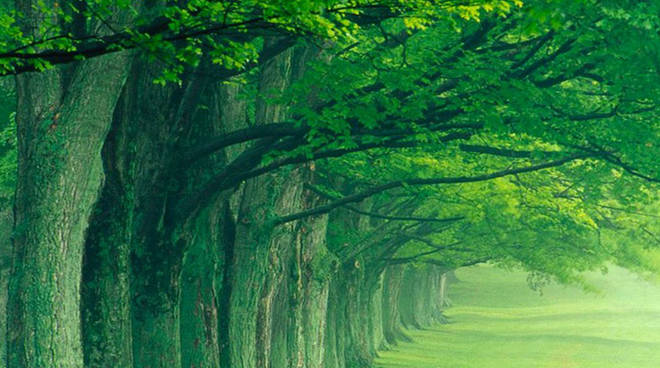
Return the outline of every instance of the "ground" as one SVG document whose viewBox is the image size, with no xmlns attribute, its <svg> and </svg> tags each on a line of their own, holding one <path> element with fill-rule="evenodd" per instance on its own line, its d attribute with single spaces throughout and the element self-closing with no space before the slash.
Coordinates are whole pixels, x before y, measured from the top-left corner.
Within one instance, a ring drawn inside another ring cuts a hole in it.
<svg viewBox="0 0 660 368">
<path fill-rule="evenodd" d="M 415 342 L 401 344 L 381 354 L 375 367 L 382 368 L 406 367 L 411 368 L 633 368 L 657 368 L 660 363 L 660 285 L 645 280 L 622 269 L 610 268 L 608 275 L 590 274 L 587 279 L 599 292 L 585 294 L 581 288 L 555 285 L 545 287 L 542 295 L 529 289 L 525 281 L 526 275 L 520 272 L 509 272 L 489 266 L 461 269 L 456 274 L 460 281 L 452 285 L 450 297 L 454 305 L 445 312 L 451 323 L 419 331 L 408 331 Z"/>
</svg>

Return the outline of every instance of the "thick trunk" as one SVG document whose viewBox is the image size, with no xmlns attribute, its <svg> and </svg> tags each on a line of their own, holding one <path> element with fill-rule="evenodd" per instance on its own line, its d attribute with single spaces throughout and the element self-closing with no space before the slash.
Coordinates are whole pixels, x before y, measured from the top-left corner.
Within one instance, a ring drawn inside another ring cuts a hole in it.
<svg viewBox="0 0 660 368">
<path fill-rule="evenodd" d="M 224 213 L 222 223 L 222 241 L 217 243 L 217 253 L 223 255 L 219 262 L 222 266 L 216 269 L 216 275 L 218 315 L 218 331 L 220 362 L 220 366 L 224 368 L 231 368 L 230 339 L 229 327 L 230 323 L 231 300 L 233 283 L 232 278 L 233 265 L 235 256 L 236 234 L 236 216 L 239 211 L 241 195 L 244 190 L 241 186 L 226 202 L 223 207 Z M 245 101 L 240 98 L 243 89 L 237 84 L 226 84 L 218 87 L 218 101 L 217 105 L 222 127 L 225 131 L 234 131 L 245 127 L 247 123 L 247 110 Z M 225 148 L 225 158 L 227 162 L 233 161 L 243 149 L 243 144 Z"/>
<path fill-rule="evenodd" d="M 374 354 L 385 347 L 385 339 L 383 325 L 383 316 L 382 312 L 383 296 L 383 281 L 384 273 L 380 272 L 377 276 L 371 276 L 367 281 L 366 287 L 368 291 L 368 295 L 366 317 L 368 321 L 368 328 L 371 337 L 369 344 L 370 351 Z"/>
<path fill-rule="evenodd" d="M 417 304 L 420 303 L 419 299 L 422 293 L 420 289 L 424 286 L 416 284 L 422 280 L 419 276 L 419 271 L 415 268 L 411 266 L 406 266 L 403 274 L 399 302 L 399 309 L 401 317 L 401 321 L 404 326 L 409 329 L 420 329 L 423 325 L 420 321 L 421 316 L 417 313 L 418 311 Z"/>
<path fill-rule="evenodd" d="M 345 317 L 347 301 L 341 273 L 337 273 L 331 281 L 329 291 L 326 329 L 325 360 L 325 368 L 346 368 L 346 338 L 347 330 Z"/>
<path fill-rule="evenodd" d="M 303 348 L 300 330 L 302 318 L 301 300 L 302 284 L 302 261 L 301 257 L 302 239 L 306 230 L 300 227 L 298 223 L 280 226 L 274 229 L 270 239 L 268 262 L 268 273 L 266 277 L 258 314 L 257 335 L 257 367 L 299 367 L 303 360 Z M 276 213 L 292 213 L 301 211 L 303 207 L 302 186 L 303 174 L 303 168 L 296 168 L 286 176 L 286 180 L 278 185 L 280 192 L 274 206 Z"/>
<path fill-rule="evenodd" d="M 401 317 L 399 309 L 399 301 L 401 289 L 401 285 L 404 268 L 403 266 L 390 266 L 386 268 L 384 280 L 382 312 L 383 318 L 383 326 L 385 338 L 388 344 L 395 345 L 399 339 L 409 342 L 409 338 L 404 334 L 401 323 Z"/>
<path fill-rule="evenodd" d="M 279 366 L 271 363 L 272 359 L 277 364 L 286 364 L 287 351 L 287 325 L 288 317 L 286 312 L 290 307 L 287 296 L 288 288 L 285 280 L 289 261 L 290 246 L 295 242 L 293 229 L 287 228 L 277 228 L 278 236 L 272 239 L 269 251 L 267 269 L 267 274 L 265 278 L 261 297 L 259 303 L 256 328 L 257 367 L 269 368 Z M 298 198 L 290 198 L 293 202 Z M 288 186 L 285 191 L 293 187 Z M 286 365 L 278 365 L 285 367 Z"/>
<path fill-rule="evenodd" d="M 328 298 L 329 286 L 327 280 L 314 280 L 312 284 L 308 284 L 304 291 L 302 310 L 302 327 L 298 332 L 302 342 L 301 349 L 304 353 L 302 357 L 304 362 L 295 367 L 320 368 L 325 367 L 326 353 L 325 348 L 327 315 L 328 307 Z"/>
<path fill-rule="evenodd" d="M 219 367 L 219 361 L 220 357 L 218 339 L 218 316 L 215 279 L 218 268 L 222 268 L 222 254 L 216 254 L 219 248 L 217 244 L 222 242 L 221 230 L 222 226 L 216 215 L 224 215 L 223 209 L 213 209 L 205 216 L 201 216 L 195 229 L 194 240 L 184 259 L 182 275 L 181 320 L 180 326 L 181 334 L 182 368 L 198 368 L 202 367 L 215 368 Z"/>
<path fill-rule="evenodd" d="M 130 302 L 129 267 L 131 217 L 132 211 L 127 196 L 117 193 L 117 198 L 105 188 L 96 210 L 85 248 L 82 294 L 83 347 L 86 367 L 132 368 L 132 340 Z"/>
<path fill-rule="evenodd" d="M 253 224 L 258 228 L 252 229 L 250 225 L 254 222 L 260 222 L 266 215 L 267 208 L 263 207 L 247 210 L 246 206 L 242 206 L 243 210 L 236 226 L 236 232 L 232 269 L 228 282 L 231 282 L 231 292 L 228 311 L 229 315 L 228 334 L 230 367 L 247 368 L 256 367 L 257 315 L 268 263 L 268 251 L 269 237 L 268 231 L 263 229 L 263 223 Z M 259 189 L 252 187 L 258 183 L 252 182 L 246 185 L 246 193 L 254 193 Z M 252 197 L 260 202 L 260 198 Z"/>
<path fill-rule="evenodd" d="M 298 293 L 301 299 L 299 307 L 302 318 L 296 320 L 298 324 L 297 332 L 300 352 L 297 367 L 318 368 L 324 367 L 326 356 L 325 348 L 326 344 L 326 326 L 328 306 L 329 283 L 338 262 L 335 257 L 331 256 L 326 247 L 326 238 L 328 219 L 327 215 L 306 219 L 302 225 L 302 240 L 298 260 L 301 265 L 300 270 L 301 280 Z M 307 207 L 315 206 L 317 202 L 312 200 L 307 202 Z M 308 197 L 312 194 L 308 193 Z"/>
<path fill-rule="evenodd" d="M 305 218 L 296 228 L 295 238 L 288 250 L 287 268 L 283 271 L 285 278 L 279 293 L 281 301 L 277 304 L 278 308 L 275 318 L 273 346 L 271 362 L 271 367 L 323 367 L 325 356 L 324 352 L 325 344 L 326 315 L 328 302 L 328 291 L 329 281 L 337 262 L 328 252 L 326 247 L 327 215 Z M 292 210 L 300 210 L 310 208 L 318 204 L 319 200 L 314 193 L 307 191 L 302 194 L 300 207 Z M 311 179 L 312 170 L 307 170 L 306 181 Z"/>
<path fill-rule="evenodd" d="M 225 283 L 224 278 L 228 262 L 233 256 L 234 230 L 228 192 L 219 195 L 208 205 L 195 214 L 194 225 L 191 231 L 191 244 L 185 247 L 182 275 L 181 321 L 180 325 L 181 331 L 182 368 L 220 367 L 223 357 L 221 353 L 225 328 L 225 312 L 227 304 L 223 296 Z M 224 87 L 208 86 L 201 102 L 210 108 L 198 112 L 194 120 L 197 127 L 194 136 L 202 137 L 221 134 L 223 130 L 232 128 L 225 125 L 236 124 L 241 118 L 239 108 L 233 113 L 227 113 L 226 109 L 233 109 L 235 100 L 225 107 L 227 100 L 223 96 Z M 228 159 L 221 155 L 217 155 L 198 170 L 191 170 L 188 182 L 192 188 L 205 180 L 205 170 L 213 172 L 213 168 L 224 164 Z M 228 117 L 235 119 L 231 123 L 227 122 Z"/>
<path fill-rule="evenodd" d="M 177 297 L 160 298 L 160 306 L 151 305 L 133 319 L 134 363 L 136 368 L 170 368 L 181 367 L 181 351 L 179 322 L 180 318 L 180 311 Z"/>
<path fill-rule="evenodd" d="M 358 368 L 370 366 L 374 357 L 369 348 L 369 332 L 364 324 L 366 307 L 368 296 L 363 288 L 364 276 L 364 271 L 360 262 L 356 260 L 355 263 L 345 266 L 343 272 L 344 276 L 344 296 L 347 300 L 345 312 L 346 328 L 346 345 L 345 349 L 346 361 L 346 366 Z"/>
<path fill-rule="evenodd" d="M 8 367 L 79 367 L 83 365 L 80 316 L 80 286 L 84 237 L 92 207 L 97 198 L 102 179 L 101 148 L 110 126 L 112 113 L 127 71 L 128 57 L 124 52 L 83 62 L 77 66 L 68 85 L 64 86 L 59 70 L 20 76 L 18 80 L 18 100 L 17 119 L 19 143 L 18 163 L 19 167 L 16 197 L 16 232 L 8 311 L 10 327 Z"/>
<path fill-rule="evenodd" d="M 130 303 L 130 247 L 131 243 L 134 199 L 130 166 L 132 152 L 128 148 L 129 131 L 134 125 L 124 117 L 123 111 L 126 104 L 125 92 L 115 111 L 115 118 L 102 152 L 106 178 L 104 186 L 91 218 L 85 246 L 83 269 L 83 280 L 81 288 L 82 300 L 83 348 L 86 367 L 117 367 L 133 368 L 132 348 L 132 335 Z"/>
<path fill-rule="evenodd" d="M 296 224 L 288 224 L 269 231 L 263 220 L 267 215 L 267 211 L 273 209 L 278 213 L 289 213 L 300 207 L 300 195 L 302 188 L 300 178 L 299 169 L 295 169 L 284 181 L 280 175 L 273 175 L 251 181 L 246 185 L 241 213 L 237 226 L 232 275 L 232 291 L 230 310 L 230 350 L 232 367 L 269 367 L 274 343 L 280 349 L 287 344 L 281 340 L 273 343 L 274 317 L 283 322 L 288 319 L 276 309 L 278 296 L 287 295 L 278 293 L 283 286 L 284 277 L 287 271 L 287 261 L 286 257 L 295 241 L 294 237 Z M 279 333 L 277 337 L 288 339 L 286 335 Z M 281 349 L 277 354 L 281 356 Z"/>
<path fill-rule="evenodd" d="M 7 335 L 6 323 L 7 291 L 10 266 L 11 261 L 10 257 L 11 251 L 11 237 L 13 222 L 12 211 L 8 210 L 0 210 L 0 317 L 0 344 L 0 362 L 6 362 L 6 357 L 7 343 L 6 339 Z"/>
<path fill-rule="evenodd" d="M 238 214 L 233 255 L 229 280 L 231 291 L 228 314 L 229 356 L 231 367 L 244 368 L 253 368 L 270 360 L 269 353 L 272 348 L 272 308 L 279 283 L 277 273 L 282 273 L 282 261 L 272 249 L 290 246 L 291 238 L 296 224 L 292 223 L 273 229 L 266 222 L 274 215 L 290 213 L 291 209 L 299 207 L 301 184 L 299 170 L 295 169 L 290 173 L 278 173 L 265 175 L 248 181 L 245 185 Z M 267 96 L 274 90 L 281 91 L 288 85 L 291 71 L 291 52 L 285 52 L 266 63 L 261 70 L 259 84 L 260 93 Z M 282 121 L 286 113 L 284 106 L 267 103 L 264 99 L 258 99 L 256 106 L 256 124 L 265 124 Z"/>
<path fill-rule="evenodd" d="M 347 318 L 350 322 L 349 329 L 350 349 L 347 351 L 349 366 L 370 366 L 383 342 L 382 335 L 382 301 L 381 274 L 375 270 L 367 270 L 358 269 L 353 272 L 353 276 L 348 290 L 355 290 L 355 293 L 351 292 L 347 310 Z"/>
<path fill-rule="evenodd" d="M 181 276 L 187 251 L 199 252 L 198 247 L 208 248 L 208 236 L 218 224 L 210 223 L 212 216 L 206 211 L 222 200 L 210 201 L 208 207 L 180 215 L 176 212 L 178 200 L 191 194 L 215 166 L 215 160 L 202 160 L 191 167 L 176 167 L 180 154 L 179 147 L 190 147 L 215 134 L 218 113 L 214 106 L 216 93 L 211 87 L 211 82 L 202 72 L 186 74 L 182 86 L 170 85 L 159 87 L 153 85 L 153 79 L 159 72 L 159 67 L 143 62 L 134 69 L 129 90 L 131 104 L 128 109 L 139 127 L 130 144 L 138 150 L 134 164 L 135 212 L 132 241 L 131 284 L 134 367 L 180 367 L 182 363 L 180 327 L 181 307 Z M 211 270 L 200 270 L 199 276 L 209 280 L 186 283 L 192 293 L 198 284 L 206 294 L 201 297 L 205 307 L 215 308 L 214 292 L 206 286 L 213 285 L 215 257 L 209 256 Z M 202 352 L 198 350 L 185 358 L 211 357 L 216 352 Z M 195 338 L 185 334 L 185 346 L 195 346 Z M 184 175 L 173 175 L 173 170 L 180 170 Z M 202 103 L 210 109 L 199 109 Z M 202 316 L 201 324 L 207 323 Z"/>
</svg>

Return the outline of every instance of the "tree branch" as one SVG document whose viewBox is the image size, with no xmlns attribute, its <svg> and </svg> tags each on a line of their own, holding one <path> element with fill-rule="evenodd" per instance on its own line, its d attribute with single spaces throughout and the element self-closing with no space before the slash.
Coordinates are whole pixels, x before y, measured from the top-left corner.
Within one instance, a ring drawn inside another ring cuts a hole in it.
<svg viewBox="0 0 660 368">
<path fill-rule="evenodd" d="M 400 180 L 373 187 L 362 192 L 347 196 L 320 207 L 281 217 L 274 221 L 275 225 L 280 225 L 292 221 L 311 216 L 327 213 L 336 208 L 347 204 L 359 202 L 371 196 L 390 190 L 407 186 L 467 183 L 491 180 L 497 178 L 523 173 L 536 171 L 559 166 L 569 162 L 588 157 L 587 155 L 572 155 L 565 158 L 525 167 L 497 171 L 492 173 L 474 176 L 468 176 L 422 179 L 412 179 Z"/>
<path fill-rule="evenodd" d="M 158 17 L 150 24 L 105 36 L 89 35 L 82 37 L 73 37 L 66 35 L 57 35 L 40 40 L 34 41 L 0 53 L 0 59 L 7 59 L 12 60 L 0 72 L 0 76 L 42 71 L 42 67 L 28 62 L 34 60 L 41 60 L 52 65 L 64 64 L 140 47 L 140 42 L 135 39 L 135 35 L 142 35 L 153 39 L 156 36 L 162 36 L 162 42 L 173 42 L 197 38 L 204 36 L 222 34 L 224 38 L 239 42 L 248 42 L 262 35 L 267 31 L 272 31 L 285 35 L 294 35 L 293 31 L 282 29 L 277 15 L 271 18 L 257 17 L 233 23 L 219 22 L 213 22 L 209 19 L 200 19 L 204 27 L 194 26 L 186 28 L 170 27 L 177 21 L 164 17 Z M 369 25 L 397 15 L 384 5 L 378 6 L 367 5 L 351 7 L 355 9 L 366 9 L 371 11 L 356 15 L 346 15 L 359 25 Z M 77 47 L 73 50 L 55 49 L 47 49 L 35 52 L 23 52 L 27 50 L 40 46 L 59 39 L 68 39 L 75 43 Z M 327 13 L 341 14 L 349 9 L 345 7 L 325 9 Z M 203 8 L 189 12 L 190 16 L 195 17 L 202 13 Z M 230 74 L 236 75 L 244 72 L 244 70 L 226 70 Z M 178 29 L 177 33 L 171 30 Z"/>
<path fill-rule="evenodd" d="M 181 164 L 186 165 L 200 158 L 218 151 L 229 146 L 246 142 L 252 140 L 271 137 L 281 137 L 297 135 L 301 135 L 305 133 L 306 129 L 298 127 L 293 123 L 273 123 L 245 128 L 228 133 L 221 136 L 210 139 L 205 143 L 196 148 L 191 149 L 182 156 Z"/>
<path fill-rule="evenodd" d="M 468 261 L 464 263 L 457 265 L 456 268 L 467 267 L 487 262 L 492 260 L 494 258 L 490 257 L 481 257 L 483 258 L 478 258 L 471 261 Z M 445 267 L 450 266 L 446 263 L 440 262 L 441 261 L 430 260 L 426 260 L 423 262 L 430 264 L 438 266 Z"/>
<path fill-rule="evenodd" d="M 342 207 L 358 214 L 375 218 L 396 221 L 405 221 L 428 222 L 445 223 L 459 221 L 466 218 L 463 216 L 457 216 L 446 218 L 419 217 L 411 216 L 390 216 L 368 211 L 361 210 L 353 206 L 346 205 Z M 305 184 L 305 188 L 325 199 L 337 200 L 337 198 L 311 185 Z"/>
<path fill-rule="evenodd" d="M 520 158 L 531 158 L 536 153 L 548 156 L 555 154 L 562 153 L 557 151 L 539 151 L 517 150 L 493 147 L 481 145 L 460 144 L 459 147 L 462 151 L 467 152 L 492 155 L 505 157 Z"/>
</svg>

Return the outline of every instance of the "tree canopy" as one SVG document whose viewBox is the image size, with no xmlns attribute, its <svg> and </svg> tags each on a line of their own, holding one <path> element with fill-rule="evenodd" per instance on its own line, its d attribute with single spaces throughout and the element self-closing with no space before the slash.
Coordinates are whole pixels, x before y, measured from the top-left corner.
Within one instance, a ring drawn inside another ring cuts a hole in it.
<svg viewBox="0 0 660 368">
<path fill-rule="evenodd" d="M 348 293 L 344 310 L 350 311 L 355 300 L 396 299 L 402 282 L 417 277 L 414 270 L 429 268 L 433 284 L 437 273 L 485 261 L 530 270 L 530 284 L 540 286 L 548 277 L 564 282 L 581 282 L 580 273 L 616 263 L 643 273 L 660 271 L 660 191 L 660 2 L 654 1 L 528 0 L 359 0 L 231 1 L 191 0 L 182 2 L 110 0 L 70 1 L 21 1 L 0 3 L 0 46 L 0 207 L 15 212 L 13 267 L 9 298 L 9 323 L 19 327 L 10 339 L 9 367 L 60 365 L 100 364 L 178 366 L 193 360 L 201 332 L 214 344 L 201 354 L 213 365 L 253 367 L 279 357 L 270 341 L 294 341 L 298 349 L 326 320 L 355 342 L 370 339 L 338 321 L 328 301 Z M 293 325 L 291 313 L 307 313 L 304 325 L 285 333 L 273 321 L 275 313 Z M 191 302 L 225 316 L 209 322 Z M 34 340 L 22 327 L 34 325 Z M 44 287 L 35 290 L 33 280 L 42 280 Z M 400 313 L 390 303 L 383 311 Z"/>
</svg>

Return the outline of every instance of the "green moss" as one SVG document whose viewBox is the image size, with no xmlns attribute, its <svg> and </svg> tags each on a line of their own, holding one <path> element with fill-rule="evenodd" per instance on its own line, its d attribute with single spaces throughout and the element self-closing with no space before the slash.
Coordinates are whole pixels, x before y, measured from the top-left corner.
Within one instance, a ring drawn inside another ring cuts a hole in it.
<svg viewBox="0 0 660 368">
<path fill-rule="evenodd" d="M 337 271 L 340 259 L 328 251 L 326 247 L 323 246 L 318 248 L 318 252 L 312 259 L 309 266 L 312 271 L 312 278 L 321 283 L 324 283 L 330 280 Z"/>
</svg>

